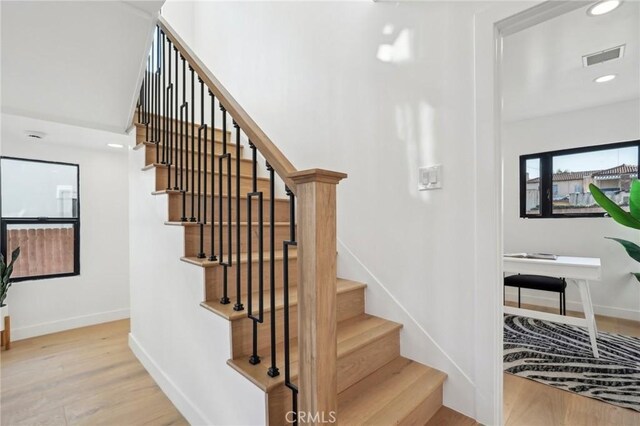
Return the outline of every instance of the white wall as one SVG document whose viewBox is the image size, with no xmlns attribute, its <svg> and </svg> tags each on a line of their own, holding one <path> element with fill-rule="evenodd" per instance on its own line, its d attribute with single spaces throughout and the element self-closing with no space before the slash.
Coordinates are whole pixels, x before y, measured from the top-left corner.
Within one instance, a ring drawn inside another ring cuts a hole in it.
<svg viewBox="0 0 640 426">
<path fill-rule="evenodd" d="M 131 293 L 131 321 L 130 346 L 140 361 L 169 398 L 192 425 L 265 425 L 265 397 L 263 392 L 225 363 L 230 357 L 230 326 L 228 321 L 201 307 L 200 303 L 205 300 L 203 268 L 180 261 L 184 248 L 184 232 L 181 226 L 165 226 L 168 210 L 167 195 L 158 196 L 150 195 L 155 189 L 154 170 L 144 172 L 140 170 L 144 162 L 144 150 L 136 150 L 130 154 L 130 247 L 132 258 L 130 265 Z"/>
<path fill-rule="evenodd" d="M 591 284 L 591 293 L 596 313 L 622 318 L 640 320 L 640 286 L 635 278 L 628 273 L 640 271 L 640 265 L 629 257 L 621 246 L 614 241 L 604 240 L 606 235 L 638 242 L 640 234 L 636 231 L 621 226 L 609 218 L 529 219 L 519 219 L 519 156 L 539 152 L 640 139 L 640 101 L 636 100 L 504 124 L 503 130 L 504 180 L 504 243 L 506 252 L 550 252 L 558 254 L 601 258 L 603 275 L 601 282 Z M 557 307 L 558 299 L 553 294 L 529 291 L 523 292 L 525 302 Z M 567 297 L 568 309 L 582 311 L 579 294 L 575 286 L 569 285 Z M 510 291 L 511 299 L 517 293 Z"/>
<path fill-rule="evenodd" d="M 161 14 L 164 17 L 170 17 L 170 24 L 187 44 L 193 47 L 194 35 L 194 17 L 195 2 L 191 1 L 175 0 L 168 0 L 162 5 Z"/>
<path fill-rule="evenodd" d="M 123 136 L 100 131 L 69 126 L 63 129 L 72 129 L 73 139 L 78 138 L 86 142 L 86 146 L 61 144 L 46 138 L 40 141 L 33 141 L 9 131 L 15 123 L 24 123 L 24 119 L 3 114 L 1 155 L 25 158 L 76 163 L 80 165 L 80 215 L 81 221 L 80 238 L 80 276 L 18 282 L 11 287 L 8 298 L 12 323 L 12 337 L 16 340 L 82 326 L 128 317 L 129 313 L 128 195 L 127 160 L 126 149 L 118 151 L 101 146 L 91 145 L 94 140 L 122 140 Z M 54 134 L 59 125 L 31 120 L 29 126 L 49 126 Z"/>
<path fill-rule="evenodd" d="M 347 172 L 350 176 L 338 187 L 339 274 L 368 281 L 368 312 L 403 320 L 402 353 L 450 374 L 445 389 L 445 404 L 476 418 L 477 412 L 494 407 L 475 407 L 476 365 L 492 365 L 492 355 L 475 351 L 474 326 L 476 315 L 474 295 L 495 283 L 475 283 L 473 196 L 476 188 L 474 106 L 474 13 L 487 5 L 451 2 L 404 3 L 396 4 L 368 2 L 241 3 L 195 3 L 195 51 L 233 95 L 299 169 L 320 167 Z M 417 191 L 417 167 L 440 163 L 444 165 L 444 190 L 423 192 Z M 390 50 L 394 62 L 384 62 L 376 57 L 381 48 L 384 55 Z M 491 423 L 489 416 L 478 420 Z"/>
</svg>

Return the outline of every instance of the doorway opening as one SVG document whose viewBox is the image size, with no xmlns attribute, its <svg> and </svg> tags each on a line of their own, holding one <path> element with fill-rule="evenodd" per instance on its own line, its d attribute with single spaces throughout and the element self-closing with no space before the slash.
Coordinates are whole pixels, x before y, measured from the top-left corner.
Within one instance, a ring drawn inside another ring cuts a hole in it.
<svg viewBox="0 0 640 426">
<path fill-rule="evenodd" d="M 496 92 L 499 108 L 495 122 L 502 170 L 502 240 L 504 281 L 499 283 L 504 295 L 504 352 L 503 419 L 505 424 L 564 423 L 570 410 L 576 425 L 599 419 L 620 424 L 640 417 L 640 392 L 631 383 L 640 373 L 640 284 L 632 272 L 640 271 L 640 265 L 627 251 L 632 247 L 621 241 L 638 242 L 638 230 L 618 223 L 610 217 L 609 208 L 633 213 L 633 182 L 640 177 L 640 36 L 640 3 L 603 1 L 599 2 L 547 2 L 498 23 Z"/>
</svg>

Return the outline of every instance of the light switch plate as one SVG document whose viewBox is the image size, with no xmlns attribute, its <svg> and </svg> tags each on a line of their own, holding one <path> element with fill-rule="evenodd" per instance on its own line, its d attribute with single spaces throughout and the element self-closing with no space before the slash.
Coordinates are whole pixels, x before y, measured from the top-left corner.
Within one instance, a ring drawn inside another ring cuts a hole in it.
<svg viewBox="0 0 640 426">
<path fill-rule="evenodd" d="M 419 190 L 442 189 L 442 165 L 435 165 L 433 166 L 423 167 L 419 168 Z"/>
</svg>

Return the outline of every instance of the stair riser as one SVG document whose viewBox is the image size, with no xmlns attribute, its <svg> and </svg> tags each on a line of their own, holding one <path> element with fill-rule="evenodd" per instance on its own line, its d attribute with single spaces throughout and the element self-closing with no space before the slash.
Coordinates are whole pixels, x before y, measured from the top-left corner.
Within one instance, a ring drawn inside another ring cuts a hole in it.
<svg viewBox="0 0 640 426">
<path fill-rule="evenodd" d="M 180 147 L 181 139 L 181 134 L 173 134 L 173 139 L 167 138 L 167 147 L 171 146 L 172 148 L 177 149 Z M 136 144 L 147 142 L 154 142 L 151 139 L 147 140 L 143 130 L 136 133 Z M 191 153 L 191 135 L 182 138 L 183 150 L 187 150 Z M 215 140 L 215 153 L 219 155 L 223 153 L 223 142 L 220 140 Z M 236 154 L 236 150 L 235 143 L 231 143 L 228 139 L 227 144 L 227 152 L 231 152 L 234 157 Z M 198 135 L 196 134 L 193 142 L 196 153 L 198 149 Z M 205 145 L 203 136 L 201 136 L 200 147 L 201 152 L 204 152 L 204 147 Z M 212 144 L 210 140 L 207 140 L 207 152 L 210 153 Z M 164 137 L 162 137 L 160 147 L 164 148 Z M 241 144 L 241 158 L 244 151 L 244 146 Z M 162 150 L 159 155 L 162 156 Z"/>
<path fill-rule="evenodd" d="M 214 267 L 209 267 L 205 269 L 205 282 L 206 300 L 219 300 L 223 294 L 223 267 L 218 266 Z M 236 275 L 237 269 L 234 262 L 233 266 L 228 268 L 228 296 L 235 304 L 236 296 Z M 241 294 L 242 302 L 246 308 L 247 300 L 247 263 L 241 263 Z M 297 258 L 291 258 L 289 261 L 289 284 L 291 288 L 297 286 Z M 283 284 L 283 259 L 275 260 L 275 288 L 282 288 Z M 259 270 L 258 261 L 252 262 L 252 291 L 257 291 L 259 282 Z M 263 287 L 268 290 L 270 283 L 270 265 L 268 261 L 263 264 Z M 253 300 L 254 310 L 257 314 L 258 304 L 258 299 Z M 266 307 L 270 301 L 265 298 L 264 302 Z"/>
<path fill-rule="evenodd" d="M 195 256 L 199 253 L 200 239 L 200 234 L 199 227 L 191 226 L 185 228 L 185 256 L 189 257 Z M 290 233 L 288 225 L 276 225 L 274 229 L 275 236 L 274 241 L 279 250 L 282 246 L 282 241 L 289 239 Z M 253 252 L 257 252 L 259 245 L 259 228 L 256 223 L 251 225 L 251 248 Z M 244 254 L 247 250 L 247 239 L 248 225 L 240 226 L 240 252 Z M 207 254 L 210 252 L 211 228 L 206 225 L 203 229 L 204 250 Z M 269 248 L 270 236 L 270 227 L 265 225 L 263 228 L 263 249 L 267 250 Z M 214 242 L 215 250 L 219 253 L 220 248 L 219 227 L 215 225 L 214 234 Z M 235 257 L 236 245 L 236 237 L 237 227 L 232 225 L 231 230 L 232 236 L 231 238 L 232 248 Z M 227 232 L 229 227 L 223 224 L 222 228 L 223 234 L 222 241 L 226 252 L 228 242 Z"/>
<path fill-rule="evenodd" d="M 182 195 L 178 193 L 168 193 L 169 203 L 168 221 L 180 221 L 182 214 Z M 285 222 L 289 221 L 289 204 L 287 200 L 275 200 L 275 209 L 274 222 Z M 247 199 L 240 198 L 240 221 L 247 221 Z M 251 221 L 258 221 L 259 205 L 258 200 L 254 198 L 252 202 Z M 211 196 L 203 197 L 202 195 L 201 208 L 204 208 L 204 200 L 207 199 L 207 221 L 211 221 Z M 266 223 L 270 217 L 269 208 L 270 200 L 263 200 L 263 219 Z M 223 203 L 222 222 L 228 221 L 227 208 L 228 198 L 224 196 L 222 198 Z M 215 209 L 215 222 L 220 221 L 219 202 L 219 196 L 214 197 Z M 236 202 L 235 198 L 231 198 L 231 222 L 236 221 Z M 186 198 L 187 204 L 187 216 L 191 216 L 191 196 L 187 194 Z M 197 196 L 196 198 L 196 213 L 197 211 Z"/>
<path fill-rule="evenodd" d="M 345 356 L 339 358 L 337 365 L 338 387 L 338 392 L 341 392 L 400 355 L 400 341 L 399 328 L 393 332 L 381 338 L 375 340 Z"/>
<path fill-rule="evenodd" d="M 414 409 L 409 416 L 404 419 L 398 424 L 402 426 L 419 425 L 423 425 L 426 419 L 431 419 L 435 414 L 443 405 L 443 386 L 441 385 L 435 390 Z"/>
<path fill-rule="evenodd" d="M 156 167 L 156 190 L 162 190 L 167 189 L 169 168 Z M 200 177 L 201 190 L 204 191 L 205 179 L 207 187 L 207 193 L 211 193 L 211 174 L 203 172 L 199 173 L 195 169 L 193 173 L 196 183 L 196 191 L 198 184 L 197 179 Z M 241 194 L 247 194 L 253 190 L 252 177 L 240 175 Z M 256 180 L 257 190 L 267 194 L 269 190 L 269 182 L 264 180 Z M 215 173 L 214 178 L 215 191 L 219 192 L 219 174 Z M 228 177 L 225 172 L 223 175 L 223 194 L 226 194 L 227 182 Z M 183 179 L 188 178 L 191 186 L 191 170 L 183 170 Z M 236 176 L 231 174 L 232 184 L 232 194 L 235 194 Z M 171 185 L 174 186 L 175 182 L 175 170 L 172 166 L 171 171 Z M 178 170 L 178 175 L 181 173 Z"/>
<path fill-rule="evenodd" d="M 396 331 L 338 360 L 338 393 L 349 387 L 392 360 L 399 354 L 399 330 Z M 291 391 L 282 384 L 267 392 L 267 400 L 268 408 L 267 413 L 269 425 L 279 425 L 288 424 L 285 419 L 287 414 L 291 409 Z M 429 419 L 432 415 L 434 405 L 442 406 L 442 387 L 412 412 L 410 417 L 403 420 L 402 425 L 421 425 L 425 423 L 420 419 Z M 338 425 L 340 416 L 338 412 Z M 297 377 L 294 382 L 298 381 Z"/>
<path fill-rule="evenodd" d="M 136 134 L 141 134 L 145 136 L 147 127 L 143 124 L 135 123 L 136 130 Z M 173 125 L 173 129 L 175 133 L 180 133 L 180 122 L 174 120 L 172 125 L 170 120 L 167 120 L 168 126 Z M 215 137 L 217 141 L 222 141 L 223 133 L 221 129 L 217 128 L 215 130 Z M 199 125 L 184 126 L 183 129 L 188 129 L 189 133 L 193 132 L 197 133 Z M 227 130 L 227 141 L 231 141 L 232 136 L 233 136 L 231 132 Z M 151 122 L 148 128 L 151 132 L 154 129 L 153 122 Z M 208 136 L 210 140 L 212 134 L 211 129 L 208 129 Z M 162 129 L 163 124 L 161 124 L 160 129 Z M 161 123 L 165 122 L 161 119 Z M 136 117 L 137 120 L 137 114 Z"/>
<path fill-rule="evenodd" d="M 159 148 L 154 145 L 148 145 L 144 144 L 145 154 L 145 165 L 150 165 L 156 163 L 156 150 Z M 182 160 L 173 158 L 174 163 L 175 161 L 181 162 L 180 167 L 185 168 L 191 168 L 192 163 L 194 162 L 197 170 L 198 160 L 198 155 L 194 155 L 194 158 L 191 157 L 191 151 L 189 151 L 188 156 L 183 152 Z M 240 175 L 251 175 L 252 171 L 252 165 L 250 161 L 240 161 Z M 207 169 L 211 171 L 211 157 L 209 153 L 205 158 L 203 153 L 200 155 L 201 167 L 204 168 L 205 159 L 207 163 Z M 231 168 L 233 174 L 236 170 L 235 151 L 231 151 Z M 220 153 L 216 153 L 216 158 L 214 167 L 217 172 L 220 168 L 219 157 Z M 223 172 L 227 172 L 227 160 L 223 160 Z M 160 149 L 159 162 L 162 162 L 162 151 Z M 175 149 L 174 152 L 178 152 Z M 168 163 L 168 158 L 166 159 Z"/>
<path fill-rule="evenodd" d="M 232 358 L 251 355 L 252 347 L 252 321 L 246 318 L 232 321 Z M 364 288 L 342 293 L 337 295 L 337 320 L 340 321 L 354 316 L 354 311 L 357 311 L 356 315 L 364 313 Z M 258 342 L 259 354 L 266 354 L 270 349 L 270 315 L 266 313 L 263 324 L 258 324 Z M 276 337 L 277 343 L 284 342 L 284 313 L 283 309 L 278 309 L 276 316 Z M 297 305 L 290 307 L 290 336 L 292 339 L 297 337 L 297 323 L 298 314 Z M 278 363 L 282 367 L 283 360 L 279 360 Z M 265 304 L 268 304 L 268 299 L 265 299 Z"/>
</svg>

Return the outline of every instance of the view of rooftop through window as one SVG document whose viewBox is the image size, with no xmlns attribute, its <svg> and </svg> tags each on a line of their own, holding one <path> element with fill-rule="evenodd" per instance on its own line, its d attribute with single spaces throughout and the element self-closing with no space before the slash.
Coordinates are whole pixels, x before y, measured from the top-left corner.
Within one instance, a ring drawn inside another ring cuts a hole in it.
<svg viewBox="0 0 640 426">
<path fill-rule="evenodd" d="M 593 184 L 599 187 L 614 201 L 619 205 L 628 210 L 630 185 L 632 180 L 638 177 L 638 145 L 607 149 L 599 148 L 571 154 L 551 153 L 542 154 L 536 158 L 527 158 L 526 163 L 526 202 L 526 215 L 541 215 L 541 205 L 540 201 L 542 164 L 546 160 L 551 173 L 551 184 L 549 196 L 552 202 L 551 207 L 551 214 L 577 215 L 582 214 L 604 213 L 603 209 L 596 204 L 589 190 L 589 185 Z"/>
</svg>

